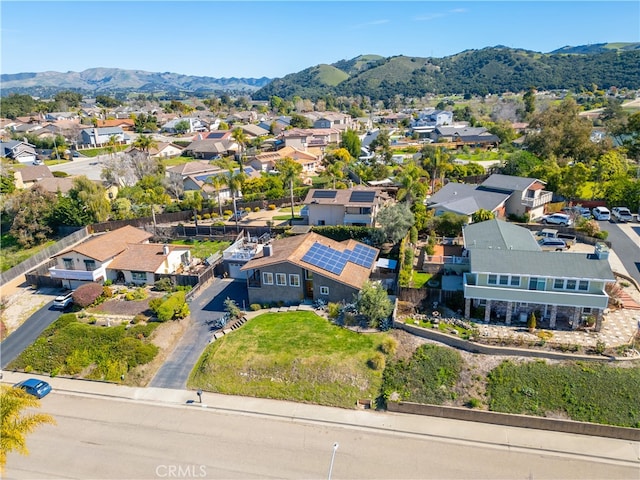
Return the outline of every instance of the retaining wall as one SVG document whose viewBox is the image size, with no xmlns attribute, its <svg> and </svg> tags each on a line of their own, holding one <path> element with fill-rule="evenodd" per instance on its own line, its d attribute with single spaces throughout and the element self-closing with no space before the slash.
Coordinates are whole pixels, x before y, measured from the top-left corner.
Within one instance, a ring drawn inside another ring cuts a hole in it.
<svg viewBox="0 0 640 480">
<path fill-rule="evenodd" d="M 576 421 L 527 416 L 453 407 L 419 404 L 408 402 L 388 402 L 387 410 L 391 412 L 405 413 L 476 422 L 524 428 L 528 428 L 602 437 L 633 441 L 640 441 L 640 430 L 630 428 L 596 424 Z"/>
</svg>

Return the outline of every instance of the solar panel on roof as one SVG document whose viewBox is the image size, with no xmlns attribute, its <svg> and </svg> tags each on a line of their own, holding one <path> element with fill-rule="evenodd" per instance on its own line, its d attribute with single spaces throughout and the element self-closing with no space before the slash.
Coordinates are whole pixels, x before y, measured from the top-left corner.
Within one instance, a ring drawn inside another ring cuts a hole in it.
<svg viewBox="0 0 640 480">
<path fill-rule="evenodd" d="M 349 202 L 359 202 L 370 203 L 374 201 L 376 193 L 375 191 L 352 191 Z"/>
<path fill-rule="evenodd" d="M 316 242 L 310 248 L 302 258 L 303 261 L 334 274 L 340 275 L 348 262 L 370 269 L 376 256 L 376 250 L 367 246 L 358 244 L 351 250 L 340 251 L 335 250 L 330 247 Z"/>
<path fill-rule="evenodd" d="M 336 197 L 337 192 L 334 190 L 318 190 L 313 193 L 313 194 L 312 198 L 327 199 L 332 199 Z"/>
</svg>

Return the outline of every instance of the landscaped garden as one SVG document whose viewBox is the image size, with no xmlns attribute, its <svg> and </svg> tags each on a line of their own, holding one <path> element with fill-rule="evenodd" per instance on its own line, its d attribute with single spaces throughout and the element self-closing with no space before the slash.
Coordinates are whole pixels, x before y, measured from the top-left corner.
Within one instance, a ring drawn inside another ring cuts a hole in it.
<svg viewBox="0 0 640 480">
<path fill-rule="evenodd" d="M 375 399 L 379 394 L 386 353 L 393 353 L 395 341 L 386 333 L 360 334 L 333 324 L 312 312 L 298 312 L 266 313 L 251 320 L 240 329 L 224 336 L 208 346 L 191 375 L 188 386 L 218 393 L 272 398 L 343 407 L 354 407 L 358 399 Z"/>
</svg>

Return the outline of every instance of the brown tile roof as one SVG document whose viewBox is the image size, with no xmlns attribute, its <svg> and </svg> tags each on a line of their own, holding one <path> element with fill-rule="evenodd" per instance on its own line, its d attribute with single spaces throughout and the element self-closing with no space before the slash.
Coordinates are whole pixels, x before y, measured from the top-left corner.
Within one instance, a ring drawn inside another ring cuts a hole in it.
<svg viewBox="0 0 640 480">
<path fill-rule="evenodd" d="M 76 252 L 80 254 L 96 260 L 102 262 L 114 257 L 125 250 L 128 244 L 132 244 L 145 242 L 152 237 L 152 234 L 132 226 L 126 226 L 101 235 L 95 236 L 83 243 L 59 253 L 56 257 L 72 252 Z"/>
<path fill-rule="evenodd" d="M 116 269 L 133 271 L 154 272 L 158 271 L 165 259 L 163 251 L 164 244 L 128 244 L 125 251 L 119 254 L 109 265 L 108 269 Z M 190 248 L 189 246 L 175 245 L 168 245 L 169 251 L 181 250 L 186 251 Z"/>
<path fill-rule="evenodd" d="M 136 124 L 133 119 L 109 119 L 105 120 L 98 120 L 98 128 L 107 127 L 121 127 L 123 126 L 132 127 Z"/>
<path fill-rule="evenodd" d="M 319 243 L 339 252 L 349 249 L 353 249 L 357 244 L 365 245 L 352 239 L 342 242 L 338 242 L 312 232 L 307 234 L 292 236 L 272 241 L 272 255 L 265 257 L 264 255 L 255 257 L 242 267 L 241 270 L 258 269 L 268 266 L 286 262 L 309 270 L 325 277 L 359 289 L 369 277 L 375 263 L 374 261 L 369 269 L 348 261 L 339 276 L 302 260 L 304 256 L 315 243 Z M 375 252 L 377 257 L 379 250 L 372 247 Z"/>
<path fill-rule="evenodd" d="M 65 194 L 69 192 L 73 187 L 73 178 L 52 177 L 50 178 L 44 178 L 37 183 L 40 186 L 46 191 L 54 193 L 61 192 L 59 193 Z"/>
</svg>

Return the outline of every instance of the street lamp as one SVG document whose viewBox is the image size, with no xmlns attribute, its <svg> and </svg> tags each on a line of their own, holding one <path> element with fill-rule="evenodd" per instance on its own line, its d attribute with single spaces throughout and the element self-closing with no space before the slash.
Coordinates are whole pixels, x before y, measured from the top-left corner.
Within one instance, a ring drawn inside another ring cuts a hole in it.
<svg viewBox="0 0 640 480">
<path fill-rule="evenodd" d="M 335 457 L 336 452 L 339 446 L 339 445 L 336 441 L 333 445 L 333 449 L 332 454 L 330 466 L 328 474 L 328 480 L 331 480 L 332 475 L 332 471 Z"/>
</svg>

